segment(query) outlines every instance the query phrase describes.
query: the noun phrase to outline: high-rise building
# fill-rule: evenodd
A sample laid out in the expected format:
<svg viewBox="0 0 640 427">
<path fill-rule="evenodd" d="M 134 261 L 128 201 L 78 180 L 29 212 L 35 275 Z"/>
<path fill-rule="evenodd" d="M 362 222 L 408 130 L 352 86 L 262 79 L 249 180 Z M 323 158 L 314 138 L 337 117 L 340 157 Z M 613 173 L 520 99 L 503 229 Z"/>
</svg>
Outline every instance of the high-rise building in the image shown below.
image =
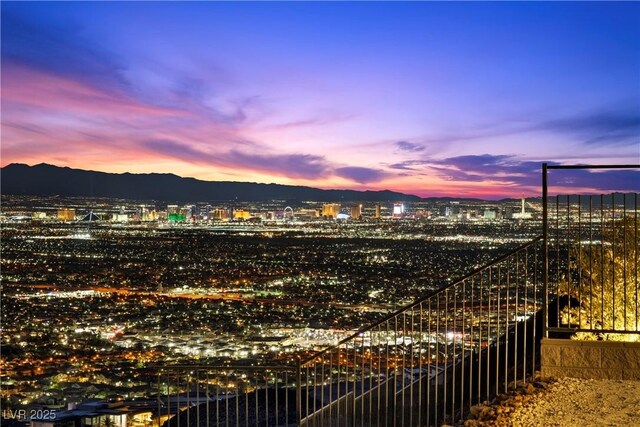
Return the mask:
<svg viewBox="0 0 640 427">
<path fill-rule="evenodd" d="M 362 214 L 362 205 L 360 204 L 358 205 L 356 205 L 351 208 L 351 218 L 356 219 L 360 218 Z"/>
<path fill-rule="evenodd" d="M 251 216 L 250 211 L 242 209 L 237 209 L 239 210 L 234 210 L 233 217 L 234 219 L 239 220 L 237 219 L 248 220 Z"/>
<path fill-rule="evenodd" d="M 514 213 L 512 217 L 515 219 L 531 219 L 532 217 L 532 213 L 528 212 L 525 211 L 525 198 L 523 197 L 521 201 L 521 212 L 519 213 Z"/>
<path fill-rule="evenodd" d="M 376 219 L 380 219 L 381 215 L 381 205 L 380 203 L 376 203 L 375 210 L 375 217 Z"/>
<path fill-rule="evenodd" d="M 154 209 L 150 210 L 146 209 L 143 211 L 143 215 L 141 219 L 143 221 L 157 221 L 159 218 L 159 213 Z"/>
<path fill-rule="evenodd" d="M 339 213 L 341 208 L 340 204 L 335 203 L 331 203 L 329 204 L 324 204 L 322 208 L 322 215 L 323 217 L 327 217 L 336 218 Z"/>
<path fill-rule="evenodd" d="M 404 216 L 405 210 L 404 204 L 402 203 L 394 203 L 393 210 L 393 216 L 396 217 L 400 217 Z"/>
<path fill-rule="evenodd" d="M 494 209 L 485 209 L 483 215 L 484 219 L 496 219 L 497 217 L 496 210 Z"/>
<path fill-rule="evenodd" d="M 73 208 L 62 208 L 57 211 L 57 214 L 58 220 L 63 221 L 74 221 L 75 219 L 75 209 Z"/>
<path fill-rule="evenodd" d="M 228 218 L 228 214 L 227 210 L 223 209 L 215 209 L 210 212 L 210 219 L 215 220 L 224 220 Z"/>
<path fill-rule="evenodd" d="M 117 213 L 112 216 L 112 221 L 117 222 L 128 222 L 129 220 L 129 216 L 125 213 Z"/>
</svg>

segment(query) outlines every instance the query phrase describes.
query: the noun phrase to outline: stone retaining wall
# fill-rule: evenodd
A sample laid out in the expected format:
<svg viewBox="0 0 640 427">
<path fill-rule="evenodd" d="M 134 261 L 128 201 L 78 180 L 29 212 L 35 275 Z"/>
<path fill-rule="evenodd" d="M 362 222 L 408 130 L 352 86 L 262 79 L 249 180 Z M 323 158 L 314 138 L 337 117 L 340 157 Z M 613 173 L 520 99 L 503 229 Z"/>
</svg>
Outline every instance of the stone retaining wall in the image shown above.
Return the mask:
<svg viewBox="0 0 640 427">
<path fill-rule="evenodd" d="M 640 380 L 640 343 L 636 342 L 631 343 L 606 341 L 581 341 L 566 339 L 543 339 L 541 345 L 541 372 L 542 376 L 570 377 L 588 379 L 613 379 Z"/>
</svg>

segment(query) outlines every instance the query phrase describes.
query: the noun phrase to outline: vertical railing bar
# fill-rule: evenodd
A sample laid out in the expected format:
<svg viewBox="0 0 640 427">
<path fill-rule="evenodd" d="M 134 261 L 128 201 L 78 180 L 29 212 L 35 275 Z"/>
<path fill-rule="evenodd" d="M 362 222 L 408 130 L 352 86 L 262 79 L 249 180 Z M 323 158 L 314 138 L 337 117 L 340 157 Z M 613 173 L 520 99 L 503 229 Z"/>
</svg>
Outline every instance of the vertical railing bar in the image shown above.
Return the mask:
<svg viewBox="0 0 640 427">
<path fill-rule="evenodd" d="M 227 370 L 226 374 L 224 387 L 225 389 L 225 411 L 226 427 L 229 427 L 229 373 Z"/>
<path fill-rule="evenodd" d="M 170 412 L 171 406 L 171 383 L 170 374 L 168 370 L 167 372 L 167 419 L 171 418 Z"/>
<path fill-rule="evenodd" d="M 326 378 L 325 369 L 326 364 L 325 360 L 325 356 L 323 354 L 321 361 L 322 365 L 321 370 L 321 379 L 322 381 L 320 385 L 320 406 L 321 410 L 320 415 L 320 425 L 324 425 L 325 402 L 324 403 L 325 387 Z M 329 382 L 329 386 L 331 386 L 330 381 Z"/>
<path fill-rule="evenodd" d="M 510 298 L 510 283 L 511 257 L 506 259 L 507 264 L 506 267 L 506 304 L 505 329 L 504 338 L 505 336 L 504 353 L 504 393 L 508 392 L 508 372 L 509 350 L 509 332 Z"/>
<path fill-rule="evenodd" d="M 471 291 L 470 300 L 471 307 L 470 312 L 470 320 L 469 343 L 469 373 L 468 402 L 469 407 L 474 406 L 473 395 L 473 382 L 474 378 L 473 373 L 473 365 L 474 367 L 473 359 L 476 349 L 474 345 L 475 334 L 474 333 L 475 329 L 476 315 L 477 314 L 473 311 L 476 310 L 475 295 L 474 288 L 475 290 L 475 276 L 470 278 L 470 287 Z M 476 352 L 479 354 L 479 351 Z"/>
<path fill-rule="evenodd" d="M 369 414 L 368 412 L 369 425 L 372 425 L 373 421 L 373 400 L 374 378 L 375 367 L 374 360 L 374 355 L 373 351 L 374 347 L 374 338 L 373 327 L 369 331 Z M 379 386 L 379 380 L 378 383 Z"/>
<path fill-rule="evenodd" d="M 239 409 L 240 387 L 239 379 L 238 378 L 239 376 L 237 372 L 236 373 L 235 393 L 236 397 L 235 398 L 235 411 L 236 427 L 239 427 L 240 416 Z"/>
<path fill-rule="evenodd" d="M 259 381 L 257 375 L 256 375 L 254 379 L 255 381 L 255 406 L 254 410 L 255 422 L 257 424 L 259 424 L 259 394 L 260 386 Z"/>
<path fill-rule="evenodd" d="M 538 251 L 534 249 L 533 284 L 534 288 L 533 293 L 534 308 L 533 313 L 533 352 L 532 350 L 533 357 L 531 370 L 533 375 L 537 366 L 537 362 L 536 358 L 537 352 L 537 317 L 539 297 L 538 296 Z M 544 259 L 543 264 L 547 259 L 547 242 L 543 240 L 543 257 Z M 545 281 L 547 272 L 548 264 L 543 266 L 543 275 L 545 275 Z M 543 305 L 548 303 L 548 293 L 543 298 Z M 546 305 L 543 308 L 543 313 L 546 313 Z M 544 320 L 546 322 L 546 316 Z M 543 331 L 543 337 L 545 336 Z"/>
<path fill-rule="evenodd" d="M 346 342 L 344 345 L 344 358 L 345 380 L 344 405 L 344 416 L 345 426 L 347 426 L 349 421 L 349 408 L 348 404 L 349 388 L 349 364 L 348 357 L 349 359 L 348 345 Z"/>
<path fill-rule="evenodd" d="M 190 401 L 191 395 L 191 377 L 190 372 L 187 372 L 186 381 L 187 381 L 186 388 L 187 407 L 186 412 L 187 416 L 186 417 L 187 426 L 190 420 L 190 413 L 191 399 Z"/>
<path fill-rule="evenodd" d="M 432 354 L 432 347 L 431 343 L 432 339 L 432 335 L 431 331 L 432 325 L 432 321 L 431 317 L 432 313 L 431 306 L 431 302 L 433 298 L 429 298 L 428 301 L 428 350 L 427 348 L 428 353 L 427 357 L 429 362 L 428 368 L 427 381 L 427 411 L 426 415 L 427 419 L 427 426 L 431 426 L 431 416 L 430 412 L 432 408 L 431 405 L 431 383 L 432 371 L 434 371 L 432 368 L 433 363 Z M 437 364 L 435 371 L 437 374 Z M 436 388 L 437 386 L 437 376 L 436 378 Z"/>
<path fill-rule="evenodd" d="M 351 406 L 351 426 L 356 427 L 356 399 L 357 395 L 356 391 L 356 387 L 358 379 L 357 366 L 358 368 L 358 347 L 356 346 L 357 338 L 354 338 L 353 341 L 353 403 Z M 362 391 L 361 389 L 360 394 L 361 398 L 359 399 L 362 400 Z"/>
<path fill-rule="evenodd" d="M 311 397 L 311 395 L 309 391 L 309 376 L 310 378 L 309 370 L 309 366 L 310 365 L 306 364 L 305 369 L 305 376 L 304 380 L 306 392 L 305 393 L 305 407 L 304 418 L 308 418 L 310 414 L 309 407 L 309 400 Z"/>
<path fill-rule="evenodd" d="M 361 348 L 361 357 L 360 355 L 362 361 L 361 366 L 361 370 L 360 374 L 361 378 L 360 385 L 361 385 L 360 396 L 360 422 L 361 426 L 364 426 L 364 417 L 365 395 L 365 353 L 366 355 L 365 348 L 365 336 L 366 332 L 363 332 L 361 338 L 362 345 Z"/>
<path fill-rule="evenodd" d="M 528 269 L 529 251 L 529 247 L 525 248 L 523 271 L 522 272 L 522 278 L 524 282 L 523 314 L 524 324 L 523 331 L 524 329 L 523 342 L 523 370 L 522 368 L 523 375 L 522 380 L 526 382 L 527 376 L 527 363 L 528 353 L 527 349 L 528 339 L 528 321 L 529 317 L 528 306 L 529 291 L 528 280 Z M 535 353 L 535 347 L 533 347 L 534 351 Z M 535 328 L 535 322 L 533 327 Z"/>
<path fill-rule="evenodd" d="M 180 400 L 181 402 L 180 395 L 180 372 L 177 372 L 176 391 L 176 399 L 177 405 L 176 418 L 177 426 L 180 427 L 181 420 L 180 419 L 181 410 L 180 409 Z"/>
<path fill-rule="evenodd" d="M 482 359 L 483 347 L 482 343 L 483 321 L 487 316 L 483 315 L 484 313 L 484 300 L 483 296 L 484 276 L 484 271 L 481 271 L 479 275 L 480 278 L 478 292 L 479 292 L 478 299 L 478 347 L 478 355 L 477 374 L 478 378 L 477 385 L 477 394 L 476 405 L 482 401 L 482 388 L 481 384 L 482 376 Z"/>
<path fill-rule="evenodd" d="M 207 427 L 209 426 L 210 418 L 210 401 L 211 399 L 209 387 L 210 385 L 210 373 L 207 369 L 206 374 L 206 384 L 205 388 L 206 396 L 206 421 L 207 419 L 206 425 Z M 217 427 L 217 420 L 216 422 L 216 427 Z"/>
<path fill-rule="evenodd" d="M 368 392 L 369 408 L 368 415 L 369 425 L 372 425 L 372 411 L 373 389 L 373 374 L 374 370 L 373 359 L 373 329 L 371 329 L 367 332 L 369 332 L 369 381 Z M 364 404 L 364 397 L 363 402 Z"/>
<path fill-rule="evenodd" d="M 466 291 L 467 281 L 463 279 L 462 284 L 462 316 L 461 349 L 461 360 L 460 403 L 460 410 L 461 418 L 465 410 L 465 406 L 464 404 L 465 398 L 465 384 L 466 380 L 465 369 L 465 350 L 466 320 L 467 315 L 466 310 L 466 305 L 467 295 Z"/>
<path fill-rule="evenodd" d="M 279 424 L 279 389 L 278 385 L 279 383 L 279 379 L 278 374 L 280 373 L 276 370 L 275 372 L 274 370 L 275 385 L 274 389 L 275 399 L 275 424 L 273 424 L 277 427 Z M 314 400 L 314 406 L 315 404 L 315 398 Z"/>
<path fill-rule="evenodd" d="M 593 244 L 594 246 L 593 237 L 593 197 L 591 194 L 589 197 L 589 311 L 589 329 L 595 329 L 593 314 Z"/>
<path fill-rule="evenodd" d="M 330 351 L 329 354 L 329 411 L 329 420 L 331 421 L 333 418 L 333 409 L 334 405 L 333 396 L 333 387 L 334 383 L 333 378 L 334 378 L 333 373 L 333 355 L 334 351 Z M 339 380 L 335 386 L 339 388 Z M 337 379 L 339 379 L 339 375 Z"/>
<path fill-rule="evenodd" d="M 579 303 L 578 308 L 578 328 L 582 328 L 582 242 L 582 203 L 581 196 L 582 195 L 578 194 L 578 266 L 577 270 L 578 276 L 578 299 Z"/>
<path fill-rule="evenodd" d="M 405 424 L 405 394 L 406 362 L 406 348 L 407 350 L 406 341 L 406 311 L 402 313 L 402 343 L 400 347 L 402 351 L 401 387 L 401 425 L 404 426 Z"/>
<path fill-rule="evenodd" d="M 356 337 L 352 341 L 344 344 L 346 381 L 345 382 L 345 409 L 344 407 L 345 425 L 348 426 L 355 427 L 354 423 L 355 421 L 355 413 L 356 385 L 355 379 L 356 377 L 356 365 L 355 358 L 351 364 L 349 360 L 350 356 L 349 346 L 352 342 L 355 350 L 355 343 Z M 349 384 L 352 383 L 351 392 L 349 392 Z M 351 394 L 352 400 L 348 401 Z"/>
<path fill-rule="evenodd" d="M 635 261 L 635 266 L 634 270 L 635 274 L 635 285 L 636 307 L 636 333 L 639 330 L 638 325 L 638 254 L 638 194 L 637 192 L 633 194 L 635 199 L 634 206 L 634 227 L 633 238 L 634 242 L 633 247 L 633 258 Z"/>
<path fill-rule="evenodd" d="M 395 377 L 394 380 L 393 390 L 389 391 L 389 386 L 391 383 L 389 373 L 389 319 L 385 323 L 385 344 L 386 362 L 385 366 L 386 376 L 386 384 L 385 391 L 386 389 L 385 398 L 385 426 L 388 426 L 389 422 L 389 394 L 391 391 L 395 396 Z M 393 414 L 393 411 L 390 412 Z"/>
<path fill-rule="evenodd" d="M 197 404 L 196 409 L 196 420 L 197 426 L 200 426 L 200 383 L 199 378 L 200 370 L 196 368 L 196 400 Z"/>
<path fill-rule="evenodd" d="M 559 219 L 560 215 L 559 206 L 559 201 L 560 197 L 559 194 L 556 198 L 556 276 L 555 287 L 554 291 L 556 298 L 556 327 L 560 327 L 560 307 L 558 287 L 559 287 L 561 270 L 560 255 L 560 224 Z"/>
<path fill-rule="evenodd" d="M 490 397 L 490 358 L 491 346 L 490 341 L 491 337 L 492 311 L 491 285 L 492 281 L 492 273 L 493 267 L 489 267 L 488 271 L 487 280 L 488 291 L 487 302 L 487 339 L 486 369 L 486 378 L 485 387 L 486 389 L 485 400 L 489 401 Z"/>
<path fill-rule="evenodd" d="M 422 347 L 424 339 L 423 328 L 423 302 L 420 302 L 419 305 L 419 338 L 418 358 L 419 356 L 418 365 L 419 372 L 418 379 L 418 417 L 417 424 L 418 426 L 422 425 L 422 389 L 423 367 L 423 347 Z"/>
<path fill-rule="evenodd" d="M 250 381 L 250 377 L 247 378 L 247 382 L 245 385 L 244 395 L 245 417 L 245 421 L 244 425 L 247 427 L 249 426 L 249 389 L 250 389 L 248 381 Z"/>
<path fill-rule="evenodd" d="M 602 193 L 600 196 L 600 217 L 601 221 L 600 234 L 601 272 L 600 279 L 601 277 L 601 311 L 600 309 L 601 317 L 601 328 L 606 329 L 605 321 L 604 306 L 604 295 L 605 279 L 604 281 L 605 271 L 604 267 L 605 263 L 604 240 L 604 196 Z"/>
<path fill-rule="evenodd" d="M 285 425 L 288 426 L 290 420 L 289 413 L 290 415 L 289 406 L 289 371 L 285 370 L 284 373 L 284 386 L 285 394 L 284 392 L 285 398 Z"/>
<path fill-rule="evenodd" d="M 382 388 L 382 357 L 381 334 L 381 324 L 378 324 L 377 329 L 378 344 L 377 348 L 378 360 L 377 390 L 376 420 L 377 427 L 381 426 L 380 425 L 381 407 L 381 395 L 380 395 Z M 388 385 L 387 378 L 386 377 L 384 383 L 386 388 Z"/>
<path fill-rule="evenodd" d="M 623 193 L 623 214 L 622 218 L 623 222 L 623 309 L 623 319 L 624 331 L 627 332 L 627 246 L 626 241 L 627 229 L 626 206 L 626 193 Z"/>
<path fill-rule="evenodd" d="M 264 409 L 265 407 L 265 426 L 268 427 L 269 425 L 269 408 L 270 410 L 269 403 L 269 379 L 268 375 L 269 374 L 265 375 L 264 384 L 264 388 L 265 404 Z"/>
<path fill-rule="evenodd" d="M 514 318 L 513 325 L 515 333 L 514 334 L 514 364 L 513 387 L 515 390 L 518 376 L 518 331 L 519 327 L 518 322 L 519 317 L 519 312 L 520 304 L 519 306 L 520 266 L 520 259 L 521 253 L 519 252 L 513 255 L 516 257 L 515 262 L 515 297 Z M 523 355 L 526 360 L 526 351 Z M 525 254 L 527 249 L 525 248 Z"/>
<path fill-rule="evenodd" d="M 615 193 L 611 193 L 611 235 L 612 241 L 611 245 L 612 255 L 612 261 L 616 260 L 616 254 L 615 247 L 616 243 L 615 228 Z M 611 281 L 612 285 L 612 312 L 611 310 L 612 318 L 612 325 L 611 329 L 616 329 L 616 295 L 615 272 L 615 262 L 613 262 L 611 267 L 612 279 Z"/>
<path fill-rule="evenodd" d="M 448 407 L 447 409 L 448 399 L 448 375 L 449 353 L 448 347 L 449 345 L 448 341 L 449 323 L 449 312 L 448 314 L 449 306 L 449 290 L 448 287 L 445 291 L 444 323 L 444 352 L 443 356 L 444 360 L 443 362 L 444 366 L 444 378 L 443 382 L 444 386 L 443 395 L 443 410 L 442 417 L 444 423 L 447 419 L 447 415 Z M 439 309 L 439 315 L 442 315 L 443 311 Z"/>
<path fill-rule="evenodd" d="M 218 375 L 216 379 L 216 427 L 219 427 L 220 417 L 220 407 L 219 409 L 220 401 L 220 394 L 219 390 L 220 386 L 220 375 Z"/>
<path fill-rule="evenodd" d="M 410 399 L 409 408 L 409 425 L 412 426 L 413 424 L 413 394 L 414 372 L 415 366 L 414 357 L 415 351 L 414 347 L 415 339 L 415 333 L 414 324 L 415 314 L 414 307 L 412 307 L 411 311 L 410 344 L 410 350 L 411 348 L 410 357 L 410 371 L 411 373 L 409 381 L 410 381 L 409 392 Z"/>
<path fill-rule="evenodd" d="M 547 163 L 542 163 L 542 192 L 543 214 L 543 225 L 542 229 L 543 237 L 543 289 L 544 289 L 542 313 L 543 317 L 543 337 L 548 337 L 549 294 L 548 284 L 549 274 L 548 233 L 549 224 L 548 213 L 548 200 Z M 538 269 L 536 264 L 536 266 L 534 270 Z"/>
<path fill-rule="evenodd" d="M 496 310 L 496 331 L 494 334 L 496 350 L 495 377 L 496 394 L 500 393 L 499 392 L 500 384 L 499 378 L 500 366 L 500 344 L 501 340 L 500 327 L 501 296 L 501 285 L 502 271 L 501 264 L 497 264 L 497 278 L 496 291 L 497 295 Z"/>
<path fill-rule="evenodd" d="M 567 195 L 566 223 L 567 236 L 565 240 L 566 242 L 566 279 L 568 287 L 569 288 L 573 282 L 571 274 L 571 253 L 572 243 L 571 239 L 572 231 L 572 226 L 570 216 L 570 196 Z M 571 328 L 571 298 L 567 298 L 567 309 L 569 314 L 567 318 L 568 323 L 566 326 L 567 328 Z M 558 295 L 559 298 L 559 292 Z"/>
<path fill-rule="evenodd" d="M 393 391 L 393 426 L 396 427 L 397 423 L 398 408 L 397 399 L 398 373 L 398 317 L 396 314 L 394 317 L 394 363 L 393 370 L 394 374 Z"/>
<path fill-rule="evenodd" d="M 457 306 L 457 302 L 456 287 L 453 288 L 453 304 L 454 304 L 452 320 L 452 328 L 451 330 L 453 334 L 452 337 L 452 360 L 451 364 L 452 374 L 451 401 L 451 423 L 454 424 L 455 422 L 455 413 L 456 393 L 457 389 L 456 382 L 456 373 L 457 369 L 456 356 L 456 346 Z M 449 312 L 449 307 L 447 307 L 447 316 Z"/>
<path fill-rule="evenodd" d="M 313 403 L 313 410 L 314 418 L 315 420 L 315 415 L 317 411 L 317 401 L 318 399 L 316 398 L 317 394 L 317 385 L 318 387 L 317 380 L 317 366 L 319 362 L 319 360 L 315 360 L 314 363 L 313 368 L 314 372 L 313 379 L 312 387 Z"/>
<path fill-rule="evenodd" d="M 440 353 L 439 346 L 440 324 L 440 315 L 441 311 L 440 304 L 440 299 L 441 295 L 439 292 L 437 295 L 436 322 L 436 365 L 437 369 L 435 391 L 435 424 L 438 425 L 439 423 L 439 394 L 440 386 L 439 388 L 440 376 Z"/>
<path fill-rule="evenodd" d="M 158 424 L 160 424 L 161 414 L 161 370 L 158 370 L 156 375 L 157 379 L 157 406 L 158 420 Z"/>
</svg>

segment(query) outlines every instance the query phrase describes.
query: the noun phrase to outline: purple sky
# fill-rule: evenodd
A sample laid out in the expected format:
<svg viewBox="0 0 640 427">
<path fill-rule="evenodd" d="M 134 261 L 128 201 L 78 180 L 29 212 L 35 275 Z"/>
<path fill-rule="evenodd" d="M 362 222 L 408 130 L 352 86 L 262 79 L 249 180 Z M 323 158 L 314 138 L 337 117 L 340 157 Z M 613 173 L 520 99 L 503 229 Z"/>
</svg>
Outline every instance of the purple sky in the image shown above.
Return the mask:
<svg viewBox="0 0 640 427">
<path fill-rule="evenodd" d="M 2 163 L 46 163 L 111 172 L 168 172 L 210 180 L 256 181 L 308 185 L 324 188 L 388 189 L 426 196 L 470 196 L 490 198 L 539 194 L 540 163 L 640 164 L 640 3 L 554 2 L 439 3 L 331 2 L 82 2 L 2 2 Z M 638 190 L 640 173 L 579 173 L 571 179 L 575 191 Z"/>
</svg>

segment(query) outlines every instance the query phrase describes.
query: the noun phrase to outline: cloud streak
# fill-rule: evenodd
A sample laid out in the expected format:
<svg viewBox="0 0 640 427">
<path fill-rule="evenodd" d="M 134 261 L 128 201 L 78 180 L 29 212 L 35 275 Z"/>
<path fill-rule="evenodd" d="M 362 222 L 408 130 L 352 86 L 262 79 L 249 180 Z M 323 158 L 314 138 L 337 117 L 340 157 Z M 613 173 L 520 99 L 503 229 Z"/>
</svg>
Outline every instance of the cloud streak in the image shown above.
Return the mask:
<svg viewBox="0 0 640 427">
<path fill-rule="evenodd" d="M 445 180 L 461 182 L 496 182 L 528 188 L 541 187 L 541 162 L 529 161 L 520 161 L 516 157 L 507 155 L 495 155 L 483 154 L 452 157 L 432 163 L 429 167 Z M 579 170 L 558 170 L 550 171 L 550 185 L 565 188 L 569 187 L 602 191 L 640 191 L 640 170 Z M 548 163 L 552 165 L 556 163 Z"/>
<path fill-rule="evenodd" d="M 412 153 L 424 151 L 425 147 L 421 145 L 413 143 L 406 141 L 399 141 L 395 143 L 395 144 L 399 150 Z"/>
<path fill-rule="evenodd" d="M 380 182 L 390 175 L 389 174 L 379 169 L 363 167 L 340 167 L 334 170 L 336 175 L 361 184 L 366 184 Z"/>
</svg>

